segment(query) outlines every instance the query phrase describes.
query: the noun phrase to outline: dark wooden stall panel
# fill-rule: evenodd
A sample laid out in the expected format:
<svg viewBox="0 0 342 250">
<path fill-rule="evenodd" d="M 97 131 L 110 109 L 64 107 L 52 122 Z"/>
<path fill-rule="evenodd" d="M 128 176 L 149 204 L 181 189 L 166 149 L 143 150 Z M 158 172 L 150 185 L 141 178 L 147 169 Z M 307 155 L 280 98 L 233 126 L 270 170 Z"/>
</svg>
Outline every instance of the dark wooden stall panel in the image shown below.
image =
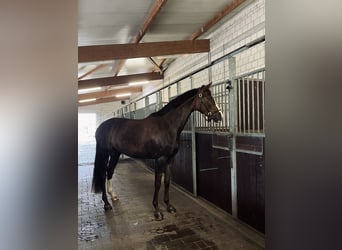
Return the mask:
<svg viewBox="0 0 342 250">
<path fill-rule="evenodd" d="M 193 185 L 192 162 L 192 136 L 191 132 L 182 132 L 180 136 L 180 139 L 179 150 L 175 157 L 174 162 L 174 164 L 171 171 L 172 173 L 172 182 L 177 184 L 192 193 L 193 191 Z"/>
<path fill-rule="evenodd" d="M 237 136 L 236 139 L 236 148 L 238 149 L 263 153 L 264 145 L 264 138 L 262 137 L 241 136 L 240 136 Z"/>
<path fill-rule="evenodd" d="M 248 224 L 255 228 L 261 232 L 265 233 L 265 201 L 264 178 L 264 156 L 245 153 L 237 153 L 237 192 L 238 214 L 238 218 Z"/>
<path fill-rule="evenodd" d="M 218 148 L 213 147 L 213 141 L 229 141 L 227 140 L 221 140 L 217 138 L 212 139 L 215 135 L 208 133 L 196 133 L 196 151 L 197 173 L 197 189 L 198 195 L 202 197 L 228 212 L 232 213 L 231 202 L 231 191 L 230 158 L 230 151 L 222 149 L 224 147 L 228 147 L 228 145 L 222 145 Z"/>
</svg>

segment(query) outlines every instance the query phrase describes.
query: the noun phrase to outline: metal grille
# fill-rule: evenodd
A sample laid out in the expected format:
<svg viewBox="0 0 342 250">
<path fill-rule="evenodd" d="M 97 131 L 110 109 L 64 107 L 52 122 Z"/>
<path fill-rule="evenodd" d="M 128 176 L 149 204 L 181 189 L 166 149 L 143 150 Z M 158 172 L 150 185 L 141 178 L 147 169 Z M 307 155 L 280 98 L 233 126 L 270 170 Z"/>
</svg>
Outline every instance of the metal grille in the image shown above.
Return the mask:
<svg viewBox="0 0 342 250">
<path fill-rule="evenodd" d="M 263 68 L 237 77 L 234 84 L 235 106 L 235 131 L 237 134 L 264 135 L 264 119 L 265 89 L 265 68 Z M 197 131 L 216 131 L 229 132 L 229 92 L 227 88 L 227 82 L 223 81 L 212 85 L 211 90 L 212 95 L 215 101 L 222 113 L 222 121 L 218 123 L 208 122 L 203 114 L 196 112 L 194 114 L 194 126 Z M 121 117 L 137 119 L 141 119 L 158 110 L 167 104 L 167 102 L 162 102 L 161 104 L 155 103 L 131 112 L 122 109 Z M 191 120 L 190 118 L 183 130 L 191 130 Z M 171 101 L 176 96 L 170 98 Z M 159 92 L 161 96 L 163 94 Z"/>
<path fill-rule="evenodd" d="M 264 68 L 253 72 L 236 78 L 236 93 L 235 91 L 236 99 L 236 130 L 237 134 L 264 134 L 264 120 L 265 88 L 265 70 Z"/>
</svg>

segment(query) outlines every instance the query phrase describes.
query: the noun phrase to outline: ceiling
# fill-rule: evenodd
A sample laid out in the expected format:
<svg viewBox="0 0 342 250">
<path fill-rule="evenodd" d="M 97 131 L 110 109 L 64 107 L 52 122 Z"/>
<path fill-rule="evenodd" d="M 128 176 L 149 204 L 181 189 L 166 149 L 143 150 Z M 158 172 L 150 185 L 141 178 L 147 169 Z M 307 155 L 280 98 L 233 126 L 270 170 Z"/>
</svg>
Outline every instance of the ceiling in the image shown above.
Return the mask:
<svg viewBox="0 0 342 250">
<path fill-rule="evenodd" d="M 163 78 L 163 73 L 177 56 L 184 54 L 209 52 L 210 48 L 209 41 L 200 37 L 222 19 L 235 12 L 247 1 L 243 0 L 132 0 L 79 0 L 78 8 L 78 43 L 79 49 L 78 80 L 78 88 L 84 92 L 79 94 L 79 100 L 89 100 L 93 101 L 79 103 L 79 106 L 89 105 L 99 103 L 123 100 L 129 98 L 128 93 L 142 92 L 142 85 L 131 85 L 134 83 L 143 81 L 147 84 Z"/>
</svg>

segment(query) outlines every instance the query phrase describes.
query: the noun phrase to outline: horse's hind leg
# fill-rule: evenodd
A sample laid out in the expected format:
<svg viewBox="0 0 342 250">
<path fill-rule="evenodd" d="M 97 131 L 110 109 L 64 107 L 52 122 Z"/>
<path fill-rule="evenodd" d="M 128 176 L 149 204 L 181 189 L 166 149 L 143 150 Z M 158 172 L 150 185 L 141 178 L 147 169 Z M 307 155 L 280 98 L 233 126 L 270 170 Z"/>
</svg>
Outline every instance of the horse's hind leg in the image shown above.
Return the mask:
<svg viewBox="0 0 342 250">
<path fill-rule="evenodd" d="M 167 207 L 167 211 L 171 213 L 175 213 L 176 211 L 176 209 L 170 204 L 169 199 L 169 190 L 171 179 L 171 166 L 173 161 L 172 161 L 168 163 L 165 169 L 164 184 L 164 201 Z"/>
<path fill-rule="evenodd" d="M 94 173 L 93 174 L 93 188 L 96 193 L 98 192 L 102 192 L 102 199 L 104 203 L 104 209 L 107 210 L 113 209 L 108 201 L 106 193 L 106 173 L 109 155 L 109 154 L 105 152 L 97 145 L 96 149 Z"/>
<path fill-rule="evenodd" d="M 119 200 L 118 199 L 118 198 L 114 191 L 113 192 L 112 179 L 113 173 L 119 159 L 120 155 L 120 153 L 116 151 L 115 151 L 111 153 L 109 162 L 107 170 L 107 191 L 113 201 Z"/>
</svg>

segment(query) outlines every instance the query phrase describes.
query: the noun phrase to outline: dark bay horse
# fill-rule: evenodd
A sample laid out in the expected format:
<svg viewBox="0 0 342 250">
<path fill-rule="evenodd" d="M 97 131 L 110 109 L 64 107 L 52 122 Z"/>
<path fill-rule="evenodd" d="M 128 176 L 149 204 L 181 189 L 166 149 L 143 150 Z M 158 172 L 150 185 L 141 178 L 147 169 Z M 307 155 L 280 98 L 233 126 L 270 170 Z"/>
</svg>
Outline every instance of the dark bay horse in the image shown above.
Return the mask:
<svg viewBox="0 0 342 250">
<path fill-rule="evenodd" d="M 169 102 L 165 107 L 143 119 L 137 120 L 121 118 L 113 118 L 105 121 L 96 129 L 96 152 L 93 176 L 92 188 L 97 193 L 102 192 L 102 198 L 105 210 L 112 209 L 106 194 L 106 177 L 107 179 L 107 188 L 112 200 L 118 199 L 112 189 L 112 177 L 121 152 L 133 158 L 150 159 L 155 159 L 155 189 L 153 199 L 154 213 L 156 220 L 163 220 L 163 215 L 158 205 L 158 196 L 161 184 L 162 173 L 164 173 L 164 201 L 166 204 L 168 212 L 173 213 L 177 210 L 170 204 L 169 197 L 169 190 L 171 171 L 171 167 L 175 155 L 178 151 L 180 134 L 184 127 L 191 113 L 196 110 L 205 115 L 209 121 L 218 122 L 222 120 L 222 116 L 209 90 L 210 84 L 188 91 Z"/>
</svg>

